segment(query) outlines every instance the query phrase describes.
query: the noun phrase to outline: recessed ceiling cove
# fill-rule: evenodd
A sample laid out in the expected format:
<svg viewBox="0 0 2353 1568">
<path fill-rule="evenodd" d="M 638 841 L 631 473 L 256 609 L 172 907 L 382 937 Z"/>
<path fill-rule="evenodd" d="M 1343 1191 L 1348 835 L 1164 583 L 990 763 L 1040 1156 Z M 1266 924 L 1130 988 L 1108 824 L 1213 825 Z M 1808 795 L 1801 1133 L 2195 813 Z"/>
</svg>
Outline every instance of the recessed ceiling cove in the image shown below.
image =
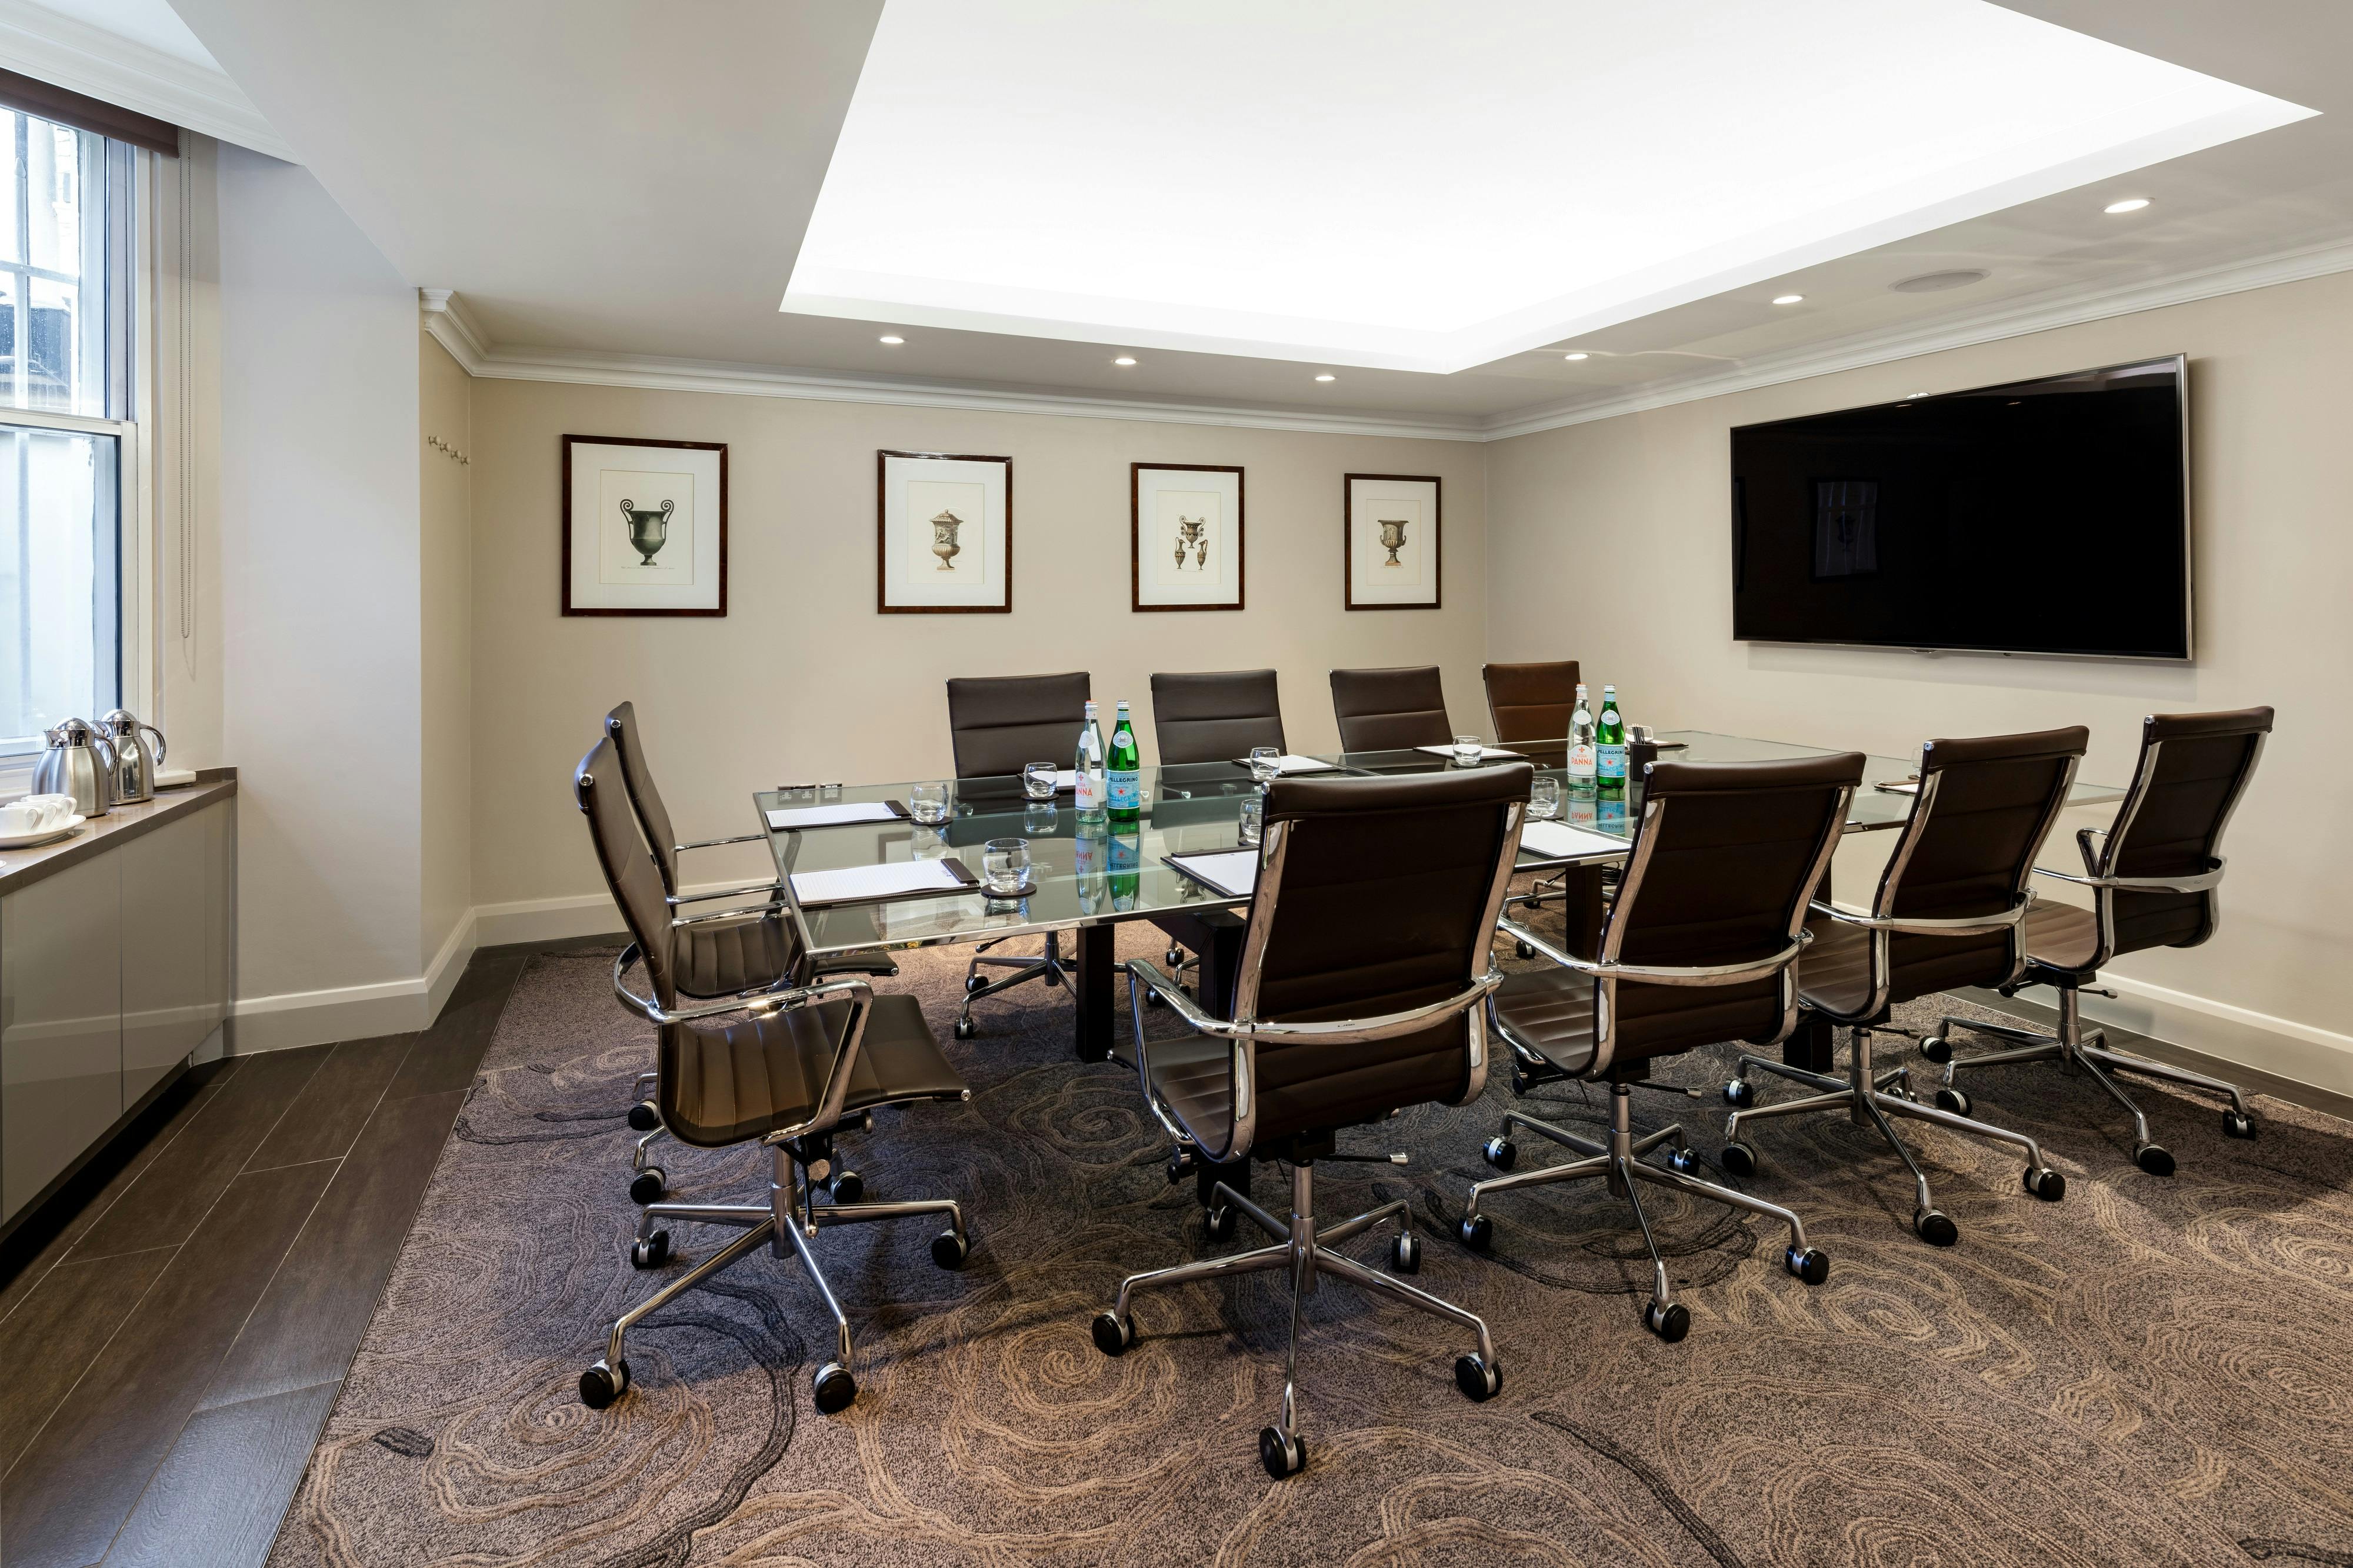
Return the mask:
<svg viewBox="0 0 2353 1568">
<path fill-rule="evenodd" d="M 782 303 L 800 314 L 1447 374 L 2276 127 L 2314 110 L 1976 0 L 888 0 Z"/>
</svg>

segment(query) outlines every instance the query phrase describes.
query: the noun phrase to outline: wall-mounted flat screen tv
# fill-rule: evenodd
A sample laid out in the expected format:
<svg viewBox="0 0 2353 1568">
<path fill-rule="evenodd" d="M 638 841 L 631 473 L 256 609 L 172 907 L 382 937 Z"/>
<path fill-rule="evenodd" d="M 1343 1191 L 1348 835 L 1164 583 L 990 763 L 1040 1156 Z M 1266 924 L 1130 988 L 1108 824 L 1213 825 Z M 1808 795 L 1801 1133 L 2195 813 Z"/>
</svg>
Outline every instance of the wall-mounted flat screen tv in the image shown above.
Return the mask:
<svg viewBox="0 0 2353 1568">
<path fill-rule="evenodd" d="M 1734 637 L 1739 640 L 2184 660 L 2192 654 L 2185 359 L 2176 357 L 1736 428 L 1731 433 Z"/>
</svg>

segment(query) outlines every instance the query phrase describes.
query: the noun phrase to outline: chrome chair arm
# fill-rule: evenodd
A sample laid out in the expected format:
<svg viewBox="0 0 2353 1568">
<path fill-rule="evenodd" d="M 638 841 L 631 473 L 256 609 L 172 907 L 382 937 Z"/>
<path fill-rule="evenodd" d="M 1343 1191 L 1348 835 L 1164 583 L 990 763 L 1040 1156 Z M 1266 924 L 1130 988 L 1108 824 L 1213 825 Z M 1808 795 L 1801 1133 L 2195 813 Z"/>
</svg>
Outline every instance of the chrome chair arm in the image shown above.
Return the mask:
<svg viewBox="0 0 2353 1568">
<path fill-rule="evenodd" d="M 2099 857 L 2092 842 L 2094 837 L 2106 838 L 2110 830 L 2085 826 L 2078 830 L 2075 836 L 2080 856 L 2087 874 L 2097 876 Z"/>
<path fill-rule="evenodd" d="M 2020 923 L 2036 899 L 2031 890 L 2009 910 L 1997 915 L 1938 919 L 1908 917 L 1877 917 L 1862 914 L 1820 900 L 1810 900 L 1810 911 L 1842 923 L 1866 929 L 1897 933 L 1948 936 L 2000 932 Z"/>
<path fill-rule="evenodd" d="M 673 909 L 690 904 L 756 893 L 775 894 L 782 889 L 781 879 L 772 879 L 765 881 L 726 886 L 695 893 L 665 896 L 665 903 Z"/>
<path fill-rule="evenodd" d="M 1136 1062 L 1141 1091 L 1154 1116 L 1177 1142 L 1191 1144 L 1212 1163 L 1226 1163 L 1247 1155 L 1254 1138 L 1255 1107 L 1255 1040 L 1231 1034 L 1231 1026 L 1208 1015 L 1181 986 L 1147 960 L 1128 961 Z M 1144 1030 L 1143 1004 L 1139 984 L 1160 997 L 1194 1034 L 1223 1035 L 1229 1046 L 1229 1068 L 1232 1089 L 1232 1115 L 1224 1144 L 1214 1148 L 1180 1124 L 1155 1091 L 1149 1066 L 1149 1045 Z"/>
<path fill-rule="evenodd" d="M 681 1006 L 664 1007 L 651 997 L 630 992 L 624 978 L 628 969 L 641 961 L 641 949 L 634 942 L 626 946 L 615 961 L 612 976 L 615 994 L 628 1010 L 656 1026 L 667 1026 L 733 1013 L 755 1010 L 795 1010 L 851 994 L 871 1001 L 871 987 L 864 978 L 853 976 L 805 986 L 781 980 L 768 986 L 750 988 L 727 996 Z"/>
<path fill-rule="evenodd" d="M 762 833 L 755 833 L 681 844 L 673 846 L 673 854 L 693 849 L 751 843 L 765 843 L 768 835 Z"/>
<path fill-rule="evenodd" d="M 1785 969 L 1794 962 L 1810 939 L 1810 933 L 1800 932 L 1799 939 L 1777 953 L 1764 959 L 1723 965 L 1699 966 L 1664 966 L 1632 964 L 1611 961 L 1589 960 L 1572 954 L 1509 920 L 1498 921 L 1499 930 L 1525 942 L 1541 955 L 1564 967 L 1598 977 L 1628 980 L 1644 984 L 1694 986 L 1727 985 L 1767 978 Z"/>
<path fill-rule="evenodd" d="M 2038 866 L 2033 873 L 2073 884 L 2096 889 L 2132 891 L 2189 893 L 2208 891 L 2218 886 L 2223 876 L 2226 864 L 2225 857 L 2214 857 L 2209 871 L 2184 877 L 2130 878 L 2093 875 L 2080 876 Z"/>
</svg>

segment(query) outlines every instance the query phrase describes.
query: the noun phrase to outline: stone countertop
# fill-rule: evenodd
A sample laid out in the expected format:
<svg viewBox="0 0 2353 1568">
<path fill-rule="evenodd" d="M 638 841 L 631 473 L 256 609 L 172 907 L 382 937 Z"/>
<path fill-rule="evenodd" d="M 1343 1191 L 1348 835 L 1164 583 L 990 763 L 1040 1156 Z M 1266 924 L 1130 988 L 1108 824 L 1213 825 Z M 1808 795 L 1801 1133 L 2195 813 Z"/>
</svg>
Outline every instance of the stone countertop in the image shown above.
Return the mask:
<svg viewBox="0 0 2353 1568">
<path fill-rule="evenodd" d="M 151 802 L 119 806 L 86 823 L 72 837 L 30 849 L 0 849 L 0 896 L 7 895 L 79 862 L 110 850 L 159 826 L 234 795 L 237 788 L 235 768 L 199 769 L 195 784 L 158 792 Z"/>
</svg>

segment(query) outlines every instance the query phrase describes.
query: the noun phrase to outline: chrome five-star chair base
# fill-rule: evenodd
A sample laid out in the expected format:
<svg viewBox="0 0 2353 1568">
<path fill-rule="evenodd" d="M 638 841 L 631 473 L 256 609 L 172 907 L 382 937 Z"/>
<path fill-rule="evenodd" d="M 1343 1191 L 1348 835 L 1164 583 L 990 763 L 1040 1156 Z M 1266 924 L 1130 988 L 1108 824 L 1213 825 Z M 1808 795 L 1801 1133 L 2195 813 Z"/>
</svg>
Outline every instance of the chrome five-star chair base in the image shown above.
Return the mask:
<svg viewBox="0 0 2353 1568">
<path fill-rule="evenodd" d="M 1094 1319 L 1092 1331 L 1096 1346 L 1107 1355 L 1121 1356 L 1134 1342 L 1135 1331 L 1128 1306 L 1134 1292 L 1245 1273 L 1282 1270 L 1290 1275 L 1292 1299 L 1283 1386 L 1278 1422 L 1260 1433 L 1261 1459 L 1271 1476 L 1282 1479 L 1302 1468 L 1305 1457 L 1296 1421 L 1297 1360 L 1301 1302 L 1325 1276 L 1470 1329 L 1476 1335 L 1477 1352 L 1459 1357 L 1453 1367 L 1459 1390 L 1476 1402 L 1493 1397 L 1500 1389 L 1500 1367 L 1487 1327 L 1480 1316 L 1330 1249 L 1394 1216 L 1400 1228 L 1390 1247 L 1390 1263 L 1401 1274 L 1419 1271 L 1421 1246 L 1411 1231 L 1409 1204 L 1399 1199 L 1319 1230 L 1314 1213 L 1313 1162 L 1293 1164 L 1291 1215 L 1286 1225 L 1222 1182 L 1215 1186 L 1216 1200 L 1246 1216 L 1276 1240 L 1269 1246 L 1222 1258 L 1208 1258 L 1131 1276 L 1123 1281 L 1114 1307 Z M 1210 1224 L 1214 1234 L 1220 1223 L 1213 1213 Z"/>
<path fill-rule="evenodd" d="M 1929 1184 L 1915 1157 L 1888 1120 L 1891 1114 L 1928 1122 L 1978 1138 L 2011 1144 L 2025 1151 L 2028 1162 L 2022 1179 L 2026 1190 L 2043 1201 L 2057 1202 L 2066 1190 L 2063 1175 L 2049 1165 L 2034 1138 L 1973 1119 L 1954 1110 L 1922 1104 L 1913 1098 L 1907 1068 L 1875 1069 L 1872 1028 L 1855 1026 L 1847 1080 L 1747 1054 L 1740 1056 L 1736 1075 L 1725 1087 L 1725 1099 L 1736 1108 L 1726 1121 L 1723 1165 L 1735 1175 L 1750 1175 L 1758 1167 L 1755 1149 L 1738 1139 L 1743 1121 L 1810 1112 L 1844 1110 L 1858 1126 L 1874 1127 L 1911 1170 L 1915 1184 L 1915 1230 L 1923 1239 L 1939 1247 L 1957 1241 L 1957 1225 L 1934 1204 Z M 1759 1106 L 1747 1075 L 1752 1068 L 1788 1078 L 1821 1092 L 1799 1100 Z"/>
<path fill-rule="evenodd" d="M 1683 1340 L 1691 1326 L 1688 1310 L 1673 1300 L 1671 1279 L 1636 1192 L 1637 1184 L 1646 1183 L 1774 1219 L 1788 1226 L 1790 1238 L 1782 1261 L 1789 1273 L 1810 1284 L 1820 1284 L 1830 1271 L 1827 1255 L 1808 1244 L 1801 1218 L 1794 1211 L 1692 1175 L 1699 1164 L 1678 1123 L 1636 1137 L 1631 1127 L 1630 1083 L 1611 1084 L 1611 1125 L 1606 1145 L 1518 1111 L 1506 1111 L 1501 1131 L 1482 1147 L 1482 1156 L 1494 1169 L 1510 1173 L 1517 1161 L 1517 1147 L 1509 1135 L 1514 1126 L 1525 1129 L 1586 1156 L 1565 1163 L 1492 1177 L 1472 1185 L 1458 1231 L 1465 1244 L 1483 1252 L 1492 1245 L 1492 1223 L 1480 1210 L 1484 1197 L 1501 1191 L 1598 1177 L 1605 1179 L 1609 1194 L 1624 1199 L 1633 1213 L 1654 1265 L 1653 1294 L 1641 1311 L 1643 1325 L 1669 1343 Z M 1641 1156 L 1662 1143 L 1672 1143 L 1668 1169 L 1643 1163 Z"/>
<path fill-rule="evenodd" d="M 974 1002 L 1031 981 L 1041 980 L 1050 986 L 1064 987 L 1067 973 L 1060 955 L 1058 931 L 1046 931 L 1040 955 L 991 955 L 989 951 L 997 942 L 980 943 L 969 963 L 965 985 L 965 993 L 953 1032 L 957 1039 L 972 1039 L 977 1031 L 970 1012 Z M 1008 968 L 1015 972 L 1000 979 L 985 980 L 979 973 L 984 966 Z"/>
<path fill-rule="evenodd" d="M 2231 1106 L 2222 1113 L 2223 1131 L 2232 1138 L 2253 1139 L 2257 1129 L 2241 1089 L 2227 1081 L 2182 1068 L 2108 1048 L 2103 1034 L 2094 1030 L 2087 1038 L 2083 1032 L 2076 988 L 2062 986 L 2059 990 L 2059 1017 L 2057 1032 L 2038 1031 L 2018 1025 L 1951 1016 L 1941 1018 L 1937 1033 L 1922 1041 L 1922 1052 L 1930 1061 L 1944 1063 L 1943 1087 L 1936 1096 L 1938 1105 L 1967 1114 L 1971 1107 L 1968 1094 L 1952 1085 L 1955 1073 L 1962 1069 L 2053 1059 L 2081 1068 L 2129 1113 L 2135 1123 L 2135 1163 L 2148 1174 L 2170 1175 L 2177 1166 L 2173 1155 L 2153 1140 L 2146 1115 L 2111 1075 L 2112 1070 L 2127 1071 L 2228 1097 Z M 2011 1047 L 1964 1058 L 1952 1055 L 1950 1037 L 1957 1026 L 2013 1043 Z"/>
</svg>

